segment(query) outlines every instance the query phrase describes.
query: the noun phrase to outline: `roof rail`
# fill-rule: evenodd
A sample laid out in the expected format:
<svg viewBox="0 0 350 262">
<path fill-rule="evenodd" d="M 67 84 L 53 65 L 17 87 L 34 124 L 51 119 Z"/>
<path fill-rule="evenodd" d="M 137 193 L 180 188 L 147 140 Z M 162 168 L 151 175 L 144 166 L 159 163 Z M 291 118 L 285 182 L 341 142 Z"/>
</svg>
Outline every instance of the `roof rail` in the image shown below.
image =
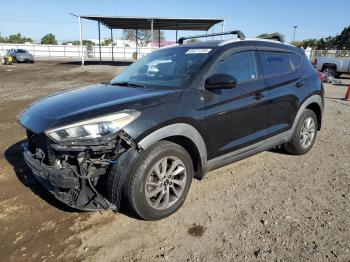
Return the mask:
<svg viewBox="0 0 350 262">
<path fill-rule="evenodd" d="M 279 35 L 269 35 L 271 36 L 261 37 L 256 37 L 260 39 L 272 40 L 279 41 L 279 42 L 284 43 L 284 42 L 283 38 Z"/>
<path fill-rule="evenodd" d="M 183 44 L 185 40 L 197 38 L 201 38 L 206 37 L 216 36 L 232 34 L 236 35 L 242 40 L 246 39 L 245 38 L 245 36 L 240 30 L 236 30 L 234 31 L 222 32 L 220 33 L 208 34 L 192 36 L 184 37 L 179 38 L 178 41 L 179 44 Z"/>
</svg>

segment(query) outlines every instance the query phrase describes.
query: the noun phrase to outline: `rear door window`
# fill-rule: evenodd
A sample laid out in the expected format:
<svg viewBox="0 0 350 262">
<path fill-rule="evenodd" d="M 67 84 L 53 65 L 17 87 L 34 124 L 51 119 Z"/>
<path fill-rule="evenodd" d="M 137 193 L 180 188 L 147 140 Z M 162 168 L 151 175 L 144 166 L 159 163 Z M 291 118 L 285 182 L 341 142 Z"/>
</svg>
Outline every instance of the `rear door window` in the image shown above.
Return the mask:
<svg viewBox="0 0 350 262">
<path fill-rule="evenodd" d="M 222 60 L 217 64 L 215 69 L 215 73 L 225 74 L 229 74 L 235 77 L 238 83 L 256 79 L 258 76 L 254 52 L 248 51 L 249 52 L 244 52 L 232 55 Z"/>
<path fill-rule="evenodd" d="M 270 52 L 260 51 L 259 54 L 261 62 L 262 72 L 264 76 L 270 76 L 287 73 L 292 71 L 292 67 L 287 53 L 277 52 Z"/>
</svg>

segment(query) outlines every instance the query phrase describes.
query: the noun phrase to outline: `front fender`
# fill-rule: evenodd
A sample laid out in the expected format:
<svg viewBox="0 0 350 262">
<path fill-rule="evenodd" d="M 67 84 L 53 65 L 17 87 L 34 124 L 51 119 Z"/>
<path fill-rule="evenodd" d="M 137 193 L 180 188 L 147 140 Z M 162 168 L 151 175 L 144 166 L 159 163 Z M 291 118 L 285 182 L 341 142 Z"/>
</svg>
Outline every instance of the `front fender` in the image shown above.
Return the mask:
<svg viewBox="0 0 350 262">
<path fill-rule="evenodd" d="M 188 124 L 184 123 L 175 123 L 177 124 L 172 124 L 161 128 L 151 133 L 141 140 L 138 144 L 142 149 L 146 149 L 156 142 L 172 136 L 182 136 L 187 138 L 191 140 L 196 146 L 200 155 L 202 167 L 205 168 L 207 164 L 207 152 L 205 143 L 200 133 L 192 126 Z"/>
</svg>

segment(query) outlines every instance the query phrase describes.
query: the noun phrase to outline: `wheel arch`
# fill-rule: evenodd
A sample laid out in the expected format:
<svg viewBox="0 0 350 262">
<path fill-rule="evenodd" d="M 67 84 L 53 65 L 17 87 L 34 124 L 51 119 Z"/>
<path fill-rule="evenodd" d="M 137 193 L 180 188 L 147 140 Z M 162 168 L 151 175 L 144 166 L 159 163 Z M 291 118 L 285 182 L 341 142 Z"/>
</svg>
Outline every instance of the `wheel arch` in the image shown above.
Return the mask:
<svg viewBox="0 0 350 262">
<path fill-rule="evenodd" d="M 207 164 L 207 152 L 205 143 L 201 135 L 196 128 L 188 124 L 184 123 L 176 123 L 161 128 L 148 135 L 139 142 L 138 144 L 141 148 L 145 150 L 156 142 L 163 140 L 171 141 L 184 147 L 191 157 L 194 165 L 195 177 L 201 179 L 203 176 L 203 171 Z"/>
<path fill-rule="evenodd" d="M 202 163 L 200 153 L 197 147 L 193 141 L 187 137 L 183 136 L 171 136 L 163 139 L 163 140 L 169 141 L 177 144 L 183 147 L 189 154 L 192 160 L 194 173 L 194 177 L 200 179 L 203 177 L 202 167 Z"/>
<path fill-rule="evenodd" d="M 322 112 L 321 108 L 319 104 L 315 102 L 313 102 L 307 106 L 306 109 L 312 110 L 315 114 L 317 119 L 317 130 L 320 130 L 321 129 L 322 121 Z"/>
<path fill-rule="evenodd" d="M 317 95 L 313 95 L 306 99 L 301 105 L 295 118 L 292 129 L 290 130 L 292 131 L 294 130 L 302 114 L 305 110 L 305 109 L 309 109 L 315 112 L 317 119 L 319 123 L 318 126 L 318 130 L 320 130 L 322 120 L 323 110 L 323 101 L 322 97 L 318 94 Z"/>
<path fill-rule="evenodd" d="M 322 65 L 322 69 L 320 70 L 324 70 L 324 68 L 329 67 L 334 67 L 336 72 L 337 70 L 337 65 L 333 63 L 325 63 Z"/>
</svg>

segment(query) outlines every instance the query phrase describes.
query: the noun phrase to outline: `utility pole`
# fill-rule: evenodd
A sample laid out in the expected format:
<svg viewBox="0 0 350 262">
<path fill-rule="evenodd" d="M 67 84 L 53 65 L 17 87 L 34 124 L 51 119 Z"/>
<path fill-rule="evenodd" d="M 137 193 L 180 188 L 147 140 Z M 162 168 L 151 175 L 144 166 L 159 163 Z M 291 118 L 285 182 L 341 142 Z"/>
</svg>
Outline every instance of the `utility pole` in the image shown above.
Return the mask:
<svg viewBox="0 0 350 262">
<path fill-rule="evenodd" d="M 84 67 L 84 49 L 82 37 L 82 25 L 81 18 L 80 16 L 78 17 L 79 21 L 79 25 L 80 41 L 80 47 L 81 63 L 82 67 Z"/>
<path fill-rule="evenodd" d="M 295 36 L 296 30 L 298 26 L 294 25 L 296 26 L 293 26 L 293 30 L 294 28 L 293 33 L 293 42 L 295 42 Z"/>
<path fill-rule="evenodd" d="M 151 19 L 151 46 L 153 52 L 154 46 L 154 21 L 155 20 Z"/>
<path fill-rule="evenodd" d="M 84 57 L 84 49 L 83 42 L 82 37 L 83 39 L 82 26 L 82 20 L 81 22 L 82 17 L 74 14 L 72 13 L 68 13 L 71 15 L 78 18 L 79 26 L 80 42 L 79 55 L 81 58 L 81 64 L 84 69 L 84 62 L 85 64 Z"/>
<path fill-rule="evenodd" d="M 99 46 L 99 60 L 100 64 L 102 64 L 101 55 L 101 38 L 100 21 L 98 21 L 98 32 Z"/>
</svg>

